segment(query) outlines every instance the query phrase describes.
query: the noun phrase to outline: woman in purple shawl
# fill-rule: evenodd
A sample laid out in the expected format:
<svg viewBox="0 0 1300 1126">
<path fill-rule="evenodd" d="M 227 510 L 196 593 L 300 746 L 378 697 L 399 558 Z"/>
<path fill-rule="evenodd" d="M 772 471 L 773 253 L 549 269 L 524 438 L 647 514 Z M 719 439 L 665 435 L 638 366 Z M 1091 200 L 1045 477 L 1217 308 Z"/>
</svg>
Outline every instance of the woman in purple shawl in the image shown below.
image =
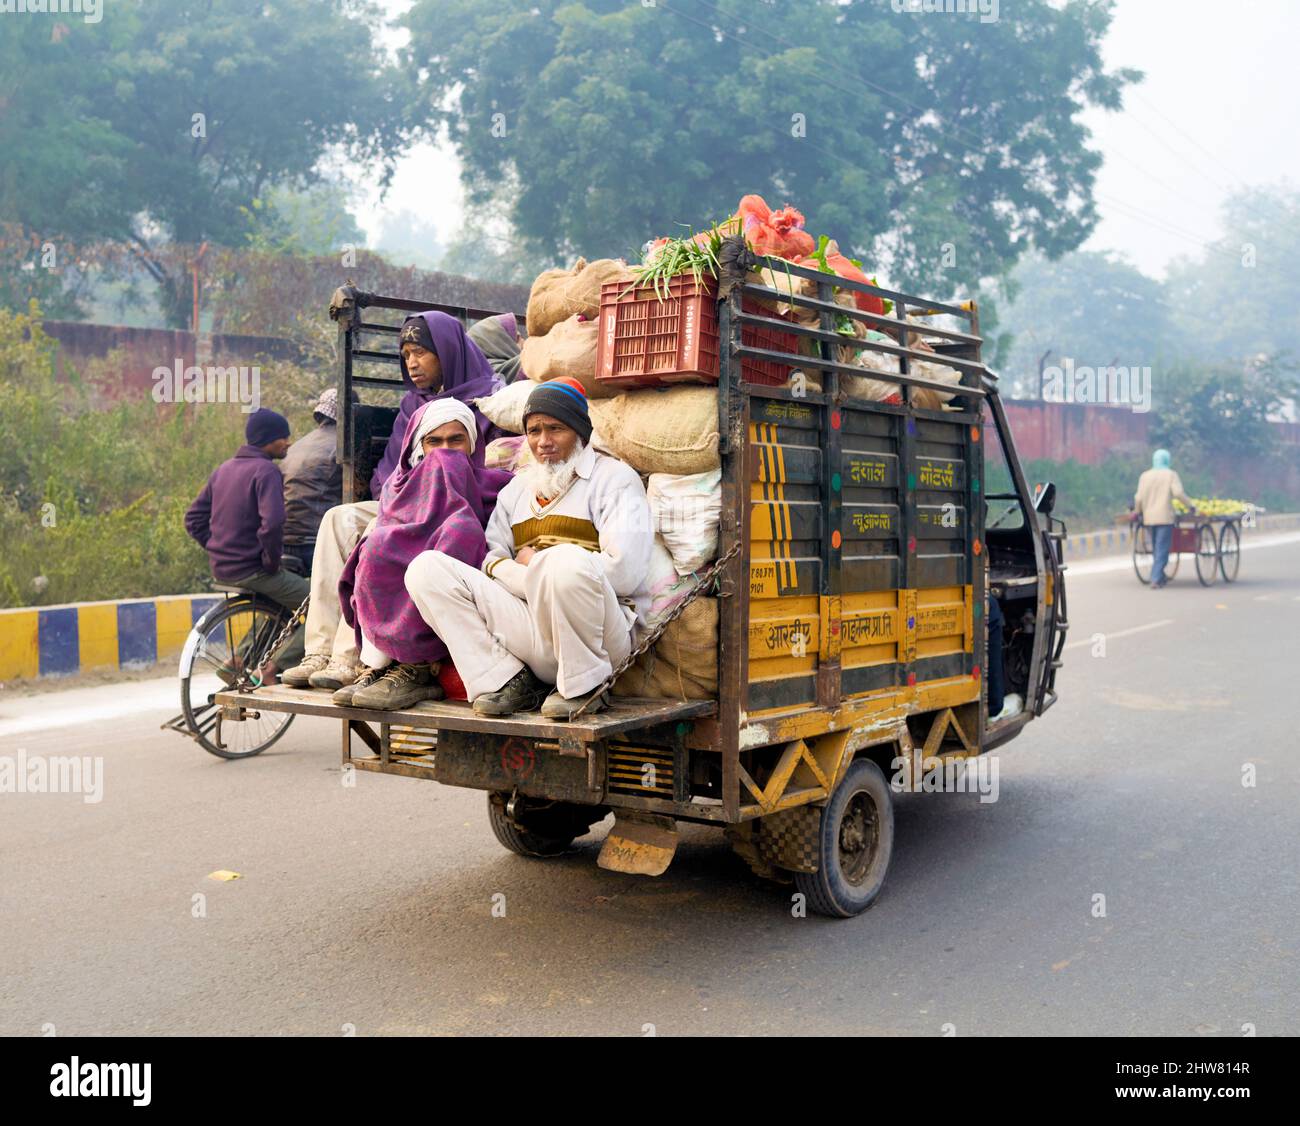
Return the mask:
<svg viewBox="0 0 1300 1126">
<path fill-rule="evenodd" d="M 412 604 L 404 583 L 406 568 L 419 553 L 437 549 L 477 568 L 488 551 L 483 530 L 501 488 L 512 479 L 507 472 L 482 468 L 482 449 L 475 414 L 455 397 L 433 400 L 417 408 L 406 425 L 399 464 L 383 485 L 376 522 L 348 559 L 338 586 L 343 618 L 357 631 L 363 667 L 356 681 L 333 694 L 336 703 L 388 711 L 443 696 L 436 676 L 448 650 Z"/>
<path fill-rule="evenodd" d="M 371 496 L 379 499 L 384 482 L 399 464 L 404 448 L 402 437 L 413 415 L 424 403 L 454 398 L 472 406 L 474 399 L 490 396 L 505 385 L 459 321 L 446 313 L 430 310 L 407 318 L 403 323 L 399 337 L 399 357 L 402 380 L 408 390 L 401 400 L 389 442 L 371 480 Z M 487 444 L 502 433 L 475 409 L 476 433 L 473 458 L 475 465 L 481 467 Z"/>
</svg>

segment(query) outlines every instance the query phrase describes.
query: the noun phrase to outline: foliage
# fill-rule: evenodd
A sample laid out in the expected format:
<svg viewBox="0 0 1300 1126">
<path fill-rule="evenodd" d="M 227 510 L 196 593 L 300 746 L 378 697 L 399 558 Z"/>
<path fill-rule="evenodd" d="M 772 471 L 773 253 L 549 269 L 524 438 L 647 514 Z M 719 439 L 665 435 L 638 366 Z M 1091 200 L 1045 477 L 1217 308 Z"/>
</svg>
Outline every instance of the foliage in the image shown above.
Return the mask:
<svg viewBox="0 0 1300 1126">
<path fill-rule="evenodd" d="M 1160 368 L 1163 357 L 1174 349 L 1167 298 L 1161 285 L 1115 254 L 1076 250 L 1053 263 L 1041 254 L 1026 255 L 1011 274 L 1012 300 L 1001 309 L 1000 322 L 1014 337 L 1000 373 L 1004 384 L 1029 397 L 1038 397 L 1041 391 L 1040 374 L 1044 366 L 1060 366 L 1067 357 L 1078 365 L 1098 368 L 1115 365 Z"/>
<path fill-rule="evenodd" d="M 404 20 L 412 35 L 407 70 L 420 73 L 422 104 L 438 106 L 460 158 L 471 205 L 490 200 L 503 178 L 516 178 L 509 216 L 523 243 L 552 256 L 616 256 L 682 224 L 695 231 L 748 191 L 795 204 L 853 256 L 886 266 L 895 282 L 941 296 L 1003 272 L 1030 244 L 1056 255 L 1081 243 L 1096 223 L 1091 189 L 1099 160 L 1077 115 L 1090 104 L 1118 109 L 1121 90 L 1137 73 L 1104 71 L 1098 50 L 1112 14 L 1109 0 L 1076 0 L 1063 6 L 1024 0 L 1013 19 L 984 24 L 957 18 L 882 18 L 878 0 L 629 4 L 621 0 L 418 0 Z M 945 242 L 957 248 L 955 266 L 941 265 Z"/>
<path fill-rule="evenodd" d="M 68 384 L 55 381 L 56 344 L 41 331 L 39 310 L 34 306 L 28 315 L 0 311 L 0 442 L 6 451 L 0 469 L 0 606 L 32 605 L 188 592 L 204 589 L 208 578 L 207 556 L 185 533 L 181 517 L 214 467 L 239 448 L 245 416 L 235 404 L 158 405 L 149 398 L 102 403 L 104 387 L 118 382 L 114 356 Z M 311 427 L 310 406 L 328 378 L 281 363 L 262 364 L 262 403 L 287 415 L 297 436 Z"/>
<path fill-rule="evenodd" d="M 378 14 L 371 0 L 138 0 L 118 5 L 102 23 L 9 20 L 0 46 L 6 113 L 0 116 L 0 146 L 7 155 L 0 181 L 0 215 L 50 239 L 114 239 L 131 246 L 137 260 L 161 287 L 170 324 L 183 327 L 189 319 L 188 263 L 176 264 L 159 248 L 167 245 L 240 244 L 248 231 L 247 210 L 272 187 L 308 187 L 319 180 L 321 157 L 338 151 L 372 169 L 375 180 L 385 183 L 405 129 L 400 111 L 402 76 L 384 61 L 376 37 Z"/>
<path fill-rule="evenodd" d="M 1243 189 L 1228 197 L 1222 210 L 1225 238 L 1206 247 L 1200 258 L 1178 260 L 1169 268 L 1167 288 L 1177 330 L 1199 358 L 1242 359 L 1262 355 L 1295 354 L 1300 334 L 1300 306 L 1295 296 L 1300 290 L 1300 189 L 1285 185 Z"/>
<path fill-rule="evenodd" d="M 341 252 L 345 246 L 357 247 L 364 243 L 365 235 L 348 209 L 349 197 L 347 189 L 340 184 L 324 183 L 302 191 L 274 187 L 243 209 L 251 227 L 245 244 L 253 251 L 304 256 L 328 255 Z"/>
<path fill-rule="evenodd" d="M 1152 441 L 1172 451 L 1178 464 L 1205 470 L 1237 460 L 1265 466 L 1277 460 L 1280 450 L 1277 429 L 1269 420 L 1277 416 L 1284 403 L 1300 394 L 1299 370 L 1291 363 L 1266 356 L 1247 364 L 1204 366 L 1188 365 L 1177 369 L 1166 383 L 1159 401 L 1159 413 L 1153 418 Z M 1222 472 L 1215 483 L 1221 488 L 1227 483 Z"/>
</svg>

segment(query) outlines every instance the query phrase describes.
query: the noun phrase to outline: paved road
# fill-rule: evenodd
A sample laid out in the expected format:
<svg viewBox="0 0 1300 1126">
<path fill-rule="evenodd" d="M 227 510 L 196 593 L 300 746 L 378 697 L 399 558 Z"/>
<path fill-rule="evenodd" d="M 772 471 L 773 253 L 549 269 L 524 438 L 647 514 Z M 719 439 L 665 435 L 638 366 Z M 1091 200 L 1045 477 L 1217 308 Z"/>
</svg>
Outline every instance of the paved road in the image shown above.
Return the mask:
<svg viewBox="0 0 1300 1126">
<path fill-rule="evenodd" d="M 999 755 L 1000 800 L 982 805 L 974 793 L 900 798 L 893 872 L 877 907 L 851 922 L 791 917 L 788 891 L 755 879 L 715 833 L 688 827 L 672 869 L 658 881 L 605 873 L 594 865 L 603 825 L 570 857 L 537 863 L 506 854 L 489 834 L 482 794 L 367 774 L 352 789 L 341 785 L 335 724 L 301 717 L 274 751 L 248 762 L 222 763 L 156 726 L 169 712 L 153 685 L 0 701 L 0 753 L 104 755 L 103 801 L 88 804 L 78 795 L 1 794 L 0 1034 L 171 1033 L 512 1033 L 681 1034 L 860 1033 L 1055 1034 L 1237 1035 L 1249 1023 L 1262 1035 L 1300 1032 L 1300 745 L 1300 542 L 1246 554 L 1239 585 L 1202 590 L 1186 573 L 1162 593 L 1139 588 L 1129 572 L 1086 563 L 1069 586 L 1074 647 L 1061 678 L 1062 703 Z M 36 707 L 67 722 L 53 731 L 23 730 Z M 241 874 L 227 883 L 207 878 L 221 868 Z M 492 916 L 494 895 L 505 895 L 505 917 Z M 1105 634 L 1105 656 L 1094 656 L 1093 634 Z M 1255 787 L 1242 786 L 1245 763 L 1256 769 Z"/>
</svg>

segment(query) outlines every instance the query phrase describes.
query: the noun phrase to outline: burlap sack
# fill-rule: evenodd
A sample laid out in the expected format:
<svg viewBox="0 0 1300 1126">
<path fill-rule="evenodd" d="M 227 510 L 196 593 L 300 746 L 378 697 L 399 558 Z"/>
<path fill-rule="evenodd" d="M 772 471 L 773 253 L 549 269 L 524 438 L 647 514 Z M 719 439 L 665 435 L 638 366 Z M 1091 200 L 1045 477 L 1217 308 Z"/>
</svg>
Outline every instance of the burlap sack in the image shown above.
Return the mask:
<svg viewBox="0 0 1300 1126">
<path fill-rule="evenodd" d="M 579 320 L 576 314 L 557 324 L 545 336 L 531 337 L 524 341 L 521 356 L 521 369 L 533 383 L 541 383 L 563 377 L 573 378 L 581 383 L 589 398 L 608 398 L 618 393 L 618 388 L 597 381 L 595 377 L 599 320 Z"/>
<path fill-rule="evenodd" d="M 716 697 L 718 689 L 718 632 L 719 618 L 718 599 L 702 596 L 685 609 L 681 617 L 670 624 L 654 647 L 623 674 L 613 687 L 613 695 L 665 699 L 708 699 Z"/>
<path fill-rule="evenodd" d="M 613 454 L 643 474 L 662 473 L 685 474 L 701 473 L 720 467 L 717 389 L 708 387 L 681 386 L 671 388 L 630 391 L 610 399 L 590 402 L 590 411 L 593 422 Z"/>
<path fill-rule="evenodd" d="M 523 434 L 523 416 L 528 396 L 536 387 L 528 380 L 519 379 L 491 395 L 474 399 L 474 406 L 491 422 L 502 430 L 512 434 Z"/>
<path fill-rule="evenodd" d="M 621 260 L 603 259 L 588 263 L 580 257 L 572 268 L 548 270 L 539 275 L 532 286 L 527 307 L 526 325 L 529 338 L 545 336 L 555 325 L 580 312 L 594 322 L 599 316 L 601 286 L 606 282 L 615 281 L 631 282 L 633 274 Z"/>
</svg>

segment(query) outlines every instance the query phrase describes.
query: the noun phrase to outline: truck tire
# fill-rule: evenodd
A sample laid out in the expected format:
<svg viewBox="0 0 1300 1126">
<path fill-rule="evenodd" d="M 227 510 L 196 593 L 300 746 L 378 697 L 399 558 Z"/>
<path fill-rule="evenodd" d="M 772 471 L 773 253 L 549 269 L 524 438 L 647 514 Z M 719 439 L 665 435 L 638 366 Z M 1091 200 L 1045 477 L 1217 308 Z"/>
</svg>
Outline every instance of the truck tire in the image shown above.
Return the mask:
<svg viewBox="0 0 1300 1126">
<path fill-rule="evenodd" d="M 568 803 L 556 802 L 530 809 L 526 807 L 516 809 L 513 820 L 505 810 L 511 795 L 499 792 L 488 793 L 488 808 L 491 828 L 498 841 L 508 850 L 519 855 L 540 858 L 556 857 L 567 851 L 575 838 L 585 834 L 593 823 L 605 815 L 604 809 Z"/>
<path fill-rule="evenodd" d="M 818 871 L 811 873 L 795 872 L 796 888 L 806 896 L 809 905 L 817 914 L 848 919 L 870 908 L 883 887 L 892 852 L 894 822 L 891 795 L 887 781 L 877 764 L 867 759 L 858 759 L 852 764 L 822 810 L 819 838 Z"/>
</svg>

